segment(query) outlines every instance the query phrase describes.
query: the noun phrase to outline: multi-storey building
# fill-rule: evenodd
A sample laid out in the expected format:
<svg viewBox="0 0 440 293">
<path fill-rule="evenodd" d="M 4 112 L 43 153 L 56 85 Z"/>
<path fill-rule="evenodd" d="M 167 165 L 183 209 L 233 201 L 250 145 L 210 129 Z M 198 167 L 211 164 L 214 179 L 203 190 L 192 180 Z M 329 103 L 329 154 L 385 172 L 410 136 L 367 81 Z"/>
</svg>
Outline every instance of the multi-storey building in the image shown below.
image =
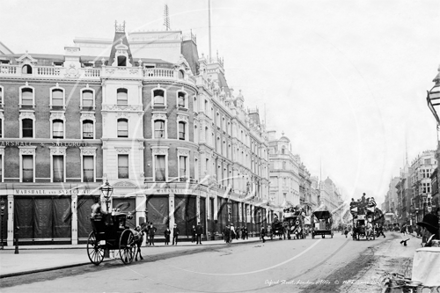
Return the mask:
<svg viewBox="0 0 440 293">
<path fill-rule="evenodd" d="M 341 210 L 341 205 L 343 204 L 343 200 L 342 199 L 341 194 L 338 189 L 334 182 L 328 177 L 323 181 L 321 181 L 320 186 L 320 207 L 326 208 L 327 210 L 335 212 Z"/>
<path fill-rule="evenodd" d="M 397 214 L 399 215 L 398 222 L 403 223 L 411 224 L 411 207 L 412 189 L 410 188 L 410 184 L 409 169 L 408 165 L 404 165 L 406 166 L 400 171 L 400 176 L 399 180 L 395 186 L 397 195 Z"/>
<path fill-rule="evenodd" d="M 311 210 L 312 203 L 311 202 L 312 189 L 311 185 L 312 183 L 311 179 L 311 175 L 304 164 L 301 162 L 299 165 L 298 174 L 299 172 L 300 182 L 299 187 L 300 199 L 300 203 L 301 205 L 306 207 L 307 212 L 310 212 Z"/>
<path fill-rule="evenodd" d="M 392 213 L 397 215 L 397 208 L 398 200 L 396 186 L 400 180 L 400 178 L 399 177 L 395 177 L 390 180 L 390 181 L 387 193 L 385 197 L 385 203 L 386 201 L 384 212 L 387 212 Z"/>
<path fill-rule="evenodd" d="M 412 205 L 414 208 L 414 220 L 417 222 L 422 220 L 423 216 L 427 213 L 432 212 L 432 200 L 431 177 L 432 174 L 437 167 L 437 161 L 435 158 L 435 150 L 429 150 L 423 152 L 416 158 L 413 161 L 410 168 L 410 172 L 409 176 L 411 181 L 411 186 L 413 193 L 412 201 Z"/>
<path fill-rule="evenodd" d="M 222 59 L 199 58 L 195 37 L 183 35 L 180 31 L 125 33 L 125 25 L 115 25 L 114 40 L 76 38 L 73 46 L 65 47 L 65 55 L 31 54 L 14 54 L 1 45 L 0 85 L 0 197 L 8 202 L 8 214 L 3 218 L 8 228 L 7 241 L 11 245 L 16 226 L 22 242 L 61 242 L 76 243 L 85 240 L 91 228 L 88 219 L 93 197 L 100 196 L 99 187 L 107 180 L 115 189 L 108 209 L 120 208 L 136 213 L 130 225 L 137 225 L 147 220 L 155 223 L 159 234 L 169 225 L 177 224 L 183 236 L 190 236 L 190 227 L 200 221 L 205 229 L 205 235 L 213 236 L 220 233 L 227 222 L 248 226 L 250 233 L 257 233 L 270 214 L 269 194 L 268 137 L 257 113 L 245 111 L 243 95 L 235 95 L 227 85 Z"/>
<path fill-rule="evenodd" d="M 301 203 L 300 198 L 300 188 L 301 178 L 299 173 L 301 163 L 298 156 L 292 154 L 290 139 L 283 135 L 278 139 L 276 136 L 276 131 L 269 131 L 269 148 L 270 170 L 270 194 L 271 200 L 275 205 L 283 207 L 299 205 Z"/>
</svg>

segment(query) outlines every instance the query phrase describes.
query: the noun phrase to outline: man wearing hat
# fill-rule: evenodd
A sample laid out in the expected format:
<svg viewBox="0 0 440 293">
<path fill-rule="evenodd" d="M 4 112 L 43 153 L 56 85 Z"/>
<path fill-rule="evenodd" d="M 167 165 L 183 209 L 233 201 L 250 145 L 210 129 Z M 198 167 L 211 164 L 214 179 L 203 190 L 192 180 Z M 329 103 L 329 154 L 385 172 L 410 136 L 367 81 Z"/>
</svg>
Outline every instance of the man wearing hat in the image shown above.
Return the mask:
<svg viewBox="0 0 440 293">
<path fill-rule="evenodd" d="M 428 247 L 432 246 L 432 240 L 440 240 L 439 233 L 438 218 L 436 215 L 432 214 L 426 214 L 423 219 L 422 222 L 418 222 L 417 225 L 421 227 L 422 231 L 422 235 L 425 235 L 427 240 L 423 246 Z"/>
</svg>

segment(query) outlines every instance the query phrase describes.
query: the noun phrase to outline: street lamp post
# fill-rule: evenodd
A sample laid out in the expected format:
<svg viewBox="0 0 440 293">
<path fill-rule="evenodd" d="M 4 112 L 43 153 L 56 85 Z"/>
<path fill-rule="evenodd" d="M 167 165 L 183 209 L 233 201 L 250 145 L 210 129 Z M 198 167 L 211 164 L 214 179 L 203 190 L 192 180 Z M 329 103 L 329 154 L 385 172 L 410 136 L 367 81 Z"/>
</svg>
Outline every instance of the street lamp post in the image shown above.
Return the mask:
<svg viewBox="0 0 440 293">
<path fill-rule="evenodd" d="M 105 200 L 106 208 L 106 212 L 109 213 L 109 202 L 113 192 L 113 188 L 109 183 L 107 179 L 106 182 L 106 183 L 99 188 Z"/>
<path fill-rule="evenodd" d="M 440 119 L 436 109 L 440 109 L 440 65 L 438 69 L 438 73 L 436 76 L 433 80 L 435 84 L 433 88 L 429 91 L 427 91 L 427 103 L 428 107 L 432 113 L 436 120 L 437 124 L 437 136 L 438 144 L 436 158 L 439 159 L 439 139 Z M 439 229 L 439 235 L 440 233 L 440 207 L 437 208 L 437 213 L 439 221 L 438 223 Z"/>
</svg>

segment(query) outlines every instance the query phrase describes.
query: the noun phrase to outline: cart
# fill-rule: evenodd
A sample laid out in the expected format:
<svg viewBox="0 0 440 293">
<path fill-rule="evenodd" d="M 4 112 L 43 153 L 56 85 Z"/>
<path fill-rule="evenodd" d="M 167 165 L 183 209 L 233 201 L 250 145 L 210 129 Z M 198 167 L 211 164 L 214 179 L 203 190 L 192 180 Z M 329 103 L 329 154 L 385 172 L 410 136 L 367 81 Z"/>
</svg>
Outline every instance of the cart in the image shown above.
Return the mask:
<svg viewBox="0 0 440 293">
<path fill-rule="evenodd" d="M 332 239 L 334 234 L 332 230 L 332 214 L 328 211 L 323 210 L 325 211 L 314 211 L 311 217 L 311 230 L 312 238 L 313 240 L 316 236 L 321 235 L 324 239 L 326 235 L 330 235 Z"/>
<path fill-rule="evenodd" d="M 111 214 L 104 214 L 90 218 L 93 230 L 89 235 L 87 242 L 87 253 L 90 260 L 93 264 L 98 265 L 102 262 L 105 257 L 109 257 L 109 251 L 111 250 L 119 252 L 120 259 L 124 264 L 128 264 L 132 262 L 134 258 L 137 246 L 143 235 L 138 231 L 131 229 L 126 226 L 126 221 L 128 217 L 125 213 L 114 212 Z"/>
</svg>

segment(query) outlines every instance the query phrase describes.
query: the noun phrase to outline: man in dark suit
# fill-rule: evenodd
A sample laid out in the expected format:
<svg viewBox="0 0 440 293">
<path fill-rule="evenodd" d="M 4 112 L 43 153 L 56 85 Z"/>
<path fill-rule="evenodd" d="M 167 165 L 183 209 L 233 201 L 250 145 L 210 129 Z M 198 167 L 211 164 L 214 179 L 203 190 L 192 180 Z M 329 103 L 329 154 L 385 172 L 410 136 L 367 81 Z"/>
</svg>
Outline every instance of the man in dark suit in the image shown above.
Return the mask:
<svg viewBox="0 0 440 293">
<path fill-rule="evenodd" d="M 172 245 L 177 245 L 178 239 L 178 237 L 180 233 L 180 231 L 176 224 L 174 224 L 173 233 L 173 238 Z"/>
<path fill-rule="evenodd" d="M 200 223 L 198 223 L 196 229 L 197 240 L 196 244 L 202 244 L 201 241 L 201 236 L 203 233 L 203 228 Z"/>
</svg>

